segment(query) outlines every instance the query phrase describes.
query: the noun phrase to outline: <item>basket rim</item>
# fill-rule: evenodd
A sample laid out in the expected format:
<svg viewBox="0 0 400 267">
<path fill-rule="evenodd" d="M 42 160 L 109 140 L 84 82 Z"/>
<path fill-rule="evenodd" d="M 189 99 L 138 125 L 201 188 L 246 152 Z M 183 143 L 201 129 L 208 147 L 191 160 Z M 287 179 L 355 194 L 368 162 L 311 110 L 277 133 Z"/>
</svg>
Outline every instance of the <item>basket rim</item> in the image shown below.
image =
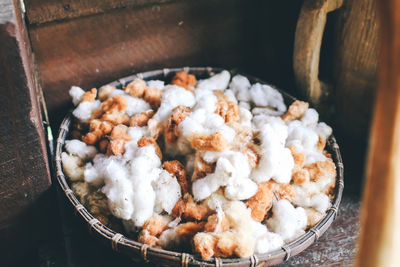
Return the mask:
<svg viewBox="0 0 400 267">
<path fill-rule="evenodd" d="M 333 203 L 322 220 L 299 237 L 292 241 L 284 244 L 281 248 L 264 254 L 256 254 L 252 256 L 243 258 L 213 258 L 210 260 L 204 260 L 192 254 L 177 252 L 150 247 L 144 244 L 140 243 L 110 229 L 95 218 L 80 202 L 70 187 L 62 170 L 61 155 L 66 137 L 67 137 L 72 120 L 72 113 L 70 110 L 63 120 L 60 126 L 56 143 L 56 147 L 54 160 L 58 184 L 63 191 L 69 202 L 75 209 L 77 214 L 88 224 L 90 233 L 95 235 L 107 243 L 113 250 L 122 252 L 129 255 L 139 256 L 146 261 L 158 262 L 165 259 L 166 264 L 180 264 L 183 266 L 223 266 L 257 266 L 257 264 L 262 262 L 270 265 L 286 261 L 291 257 L 303 251 L 317 240 L 329 227 L 338 214 L 339 206 L 342 197 L 344 186 L 344 167 L 339 147 L 333 134 L 327 139 L 327 149 L 331 154 L 336 167 L 337 173 L 334 198 Z M 115 86 L 120 88 L 136 78 L 149 79 L 160 78 L 167 78 L 179 71 L 187 71 L 191 73 L 199 72 L 204 75 L 211 76 L 216 72 L 224 70 L 223 68 L 203 67 L 185 67 L 181 68 L 167 68 L 138 73 L 118 79 L 116 81 L 106 84 Z M 240 74 L 248 78 L 252 83 L 257 82 L 269 85 L 275 88 L 284 96 L 285 100 L 295 101 L 296 98 L 278 88 L 257 78 L 235 70 L 230 70 L 231 75 Z"/>
</svg>

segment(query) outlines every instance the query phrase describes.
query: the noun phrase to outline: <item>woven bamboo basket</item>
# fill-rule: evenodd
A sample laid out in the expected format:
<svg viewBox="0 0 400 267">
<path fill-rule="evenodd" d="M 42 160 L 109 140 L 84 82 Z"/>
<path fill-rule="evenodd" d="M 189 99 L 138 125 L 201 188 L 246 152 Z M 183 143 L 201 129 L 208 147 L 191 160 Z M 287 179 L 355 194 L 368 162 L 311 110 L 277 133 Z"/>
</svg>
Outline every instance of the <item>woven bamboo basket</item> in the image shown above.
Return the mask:
<svg viewBox="0 0 400 267">
<path fill-rule="evenodd" d="M 214 258 L 210 260 L 204 260 L 194 254 L 182 253 L 149 247 L 146 245 L 135 241 L 127 237 L 108 228 L 91 215 L 87 209 L 82 205 L 71 189 L 62 168 L 61 155 L 64 143 L 68 134 L 73 119 L 70 112 L 65 118 L 61 124 L 57 140 L 55 155 L 55 160 L 56 176 L 58 183 L 68 200 L 76 210 L 76 214 L 83 219 L 88 226 L 90 233 L 98 238 L 114 250 L 127 254 L 136 259 L 141 259 L 145 262 L 150 262 L 158 265 L 183 266 L 267 266 L 279 263 L 285 261 L 301 252 L 318 240 L 318 239 L 328 228 L 336 217 L 342 196 L 344 185 L 343 175 L 344 169 L 339 147 L 333 134 L 327 140 L 327 151 L 332 154 L 332 158 L 336 166 L 337 172 L 337 176 L 333 204 L 324 217 L 318 224 L 306 231 L 306 233 L 291 242 L 286 244 L 279 249 L 268 253 L 255 255 L 245 258 Z M 169 82 L 176 73 L 180 71 L 187 71 L 199 78 L 205 78 L 221 71 L 223 69 L 207 67 L 179 68 L 157 70 L 139 73 L 115 81 L 109 84 L 120 89 L 127 84 L 136 78 L 141 78 L 145 80 L 157 79 Z M 285 99 L 286 104 L 293 102 L 295 98 L 284 92 L 280 91 Z M 257 78 L 246 75 L 252 84 L 255 82 L 266 83 Z M 232 75 L 237 74 L 236 71 L 230 71 Z"/>
</svg>

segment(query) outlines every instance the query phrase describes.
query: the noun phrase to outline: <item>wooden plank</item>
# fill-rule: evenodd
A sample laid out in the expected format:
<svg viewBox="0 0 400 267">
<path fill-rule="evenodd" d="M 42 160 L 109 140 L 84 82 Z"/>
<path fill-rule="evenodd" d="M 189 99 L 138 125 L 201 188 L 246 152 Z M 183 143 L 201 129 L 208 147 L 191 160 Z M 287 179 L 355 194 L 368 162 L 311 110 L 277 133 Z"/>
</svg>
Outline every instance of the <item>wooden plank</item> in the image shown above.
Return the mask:
<svg viewBox="0 0 400 267">
<path fill-rule="evenodd" d="M 369 131 L 370 123 L 372 118 L 373 102 L 377 85 L 378 29 L 375 0 L 351 0 L 349 1 L 344 1 L 343 7 L 337 12 L 336 17 L 332 17 L 335 24 L 335 32 L 332 39 L 333 43 L 331 52 L 332 56 L 333 70 L 331 76 L 335 84 L 335 92 L 332 96 L 336 109 L 336 125 L 347 134 L 357 138 L 367 139 Z"/>
<path fill-rule="evenodd" d="M 356 266 L 364 267 L 375 266 L 400 266 L 400 179 L 400 68 L 400 16 L 398 12 L 400 8 L 400 0 L 390 0 L 386 1 L 377 1 L 378 13 L 380 21 L 380 62 L 378 73 L 378 88 L 371 132 L 367 169 L 367 177 L 361 219 L 362 229 Z"/>
<path fill-rule="evenodd" d="M 71 85 L 79 85 L 86 89 L 91 86 L 97 86 L 135 72 L 159 68 L 190 65 L 208 65 L 228 67 L 242 66 L 252 52 L 249 46 L 254 44 L 253 38 L 255 29 L 248 26 L 249 6 L 245 1 L 237 0 L 233 1 L 225 0 L 216 2 L 208 0 L 206 1 L 179 1 L 158 6 L 144 7 L 139 9 L 133 8 L 120 9 L 101 14 L 55 23 L 44 24 L 31 27 L 30 32 L 31 39 L 40 72 L 40 77 L 50 111 L 54 116 L 58 110 L 65 115 L 65 106 L 69 104 L 68 90 Z"/>
<path fill-rule="evenodd" d="M 3 253 L 1 261 L 6 264 L 16 260 L 32 243 L 32 226 L 35 218 L 27 218 L 28 211 L 50 186 L 50 179 L 43 126 L 37 96 L 37 85 L 30 45 L 24 20 L 19 1 L 5 0 L 0 2 L 0 130 L 0 251 L 8 251 Z"/>
<path fill-rule="evenodd" d="M 59 1 L 39 0 L 30 0 L 25 2 L 29 24 L 36 24 L 47 23 L 53 21 L 57 21 L 102 13 L 116 9 L 131 7 L 139 8 L 144 6 L 165 4 L 174 0 L 93 0 L 89 1 L 79 0 L 63 0 Z"/>
</svg>

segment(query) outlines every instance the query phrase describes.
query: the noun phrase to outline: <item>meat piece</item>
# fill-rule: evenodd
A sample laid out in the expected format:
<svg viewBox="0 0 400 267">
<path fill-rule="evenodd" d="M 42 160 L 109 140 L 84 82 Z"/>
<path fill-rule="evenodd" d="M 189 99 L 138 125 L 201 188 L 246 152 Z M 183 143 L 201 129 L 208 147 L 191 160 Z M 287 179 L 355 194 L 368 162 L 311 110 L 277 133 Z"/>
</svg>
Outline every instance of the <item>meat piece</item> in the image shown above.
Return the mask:
<svg viewBox="0 0 400 267">
<path fill-rule="evenodd" d="M 227 149 L 228 148 L 228 144 L 226 140 L 223 135 L 219 132 L 214 132 L 216 133 L 208 135 L 202 134 L 194 134 L 192 137 L 192 141 L 191 143 L 193 148 L 197 150 L 201 150 L 214 151 L 221 152 Z"/>
<path fill-rule="evenodd" d="M 162 159 L 162 153 L 160 148 L 154 138 L 143 137 L 137 142 L 138 146 L 138 147 L 142 147 L 150 145 L 153 145 L 155 149 L 155 151 L 159 158 Z"/>
<path fill-rule="evenodd" d="M 125 87 L 124 90 L 126 92 L 130 95 L 134 97 L 138 97 L 139 98 L 143 97 L 144 92 L 147 87 L 146 82 L 143 80 L 138 78 L 134 80 Z"/>
<path fill-rule="evenodd" d="M 206 223 L 204 228 L 204 232 L 213 232 L 217 233 L 224 232 L 228 230 L 229 230 L 229 222 L 226 217 L 225 215 L 218 216 L 217 214 L 213 214 L 215 215 L 210 215 L 207 219 L 207 223 Z"/>
<path fill-rule="evenodd" d="M 91 91 L 85 92 L 82 96 L 81 101 L 94 102 L 96 97 L 97 91 L 97 89 L 96 88 L 92 88 Z"/>
<path fill-rule="evenodd" d="M 288 109 L 288 110 L 282 117 L 283 121 L 287 123 L 294 120 L 300 119 L 308 109 L 309 105 L 307 102 L 296 100 L 296 101 L 292 103 Z"/>
<path fill-rule="evenodd" d="M 162 91 L 156 88 L 146 88 L 144 92 L 143 99 L 150 104 L 151 107 L 156 110 L 160 106 L 161 102 Z"/>
<path fill-rule="evenodd" d="M 110 140 L 109 144 L 107 148 L 107 155 L 120 155 L 124 153 L 125 153 L 125 142 L 130 141 L 130 137 L 128 133 L 128 127 L 124 125 L 118 125 L 113 128 L 113 129 L 110 136 Z"/>
<path fill-rule="evenodd" d="M 272 207 L 273 193 L 271 184 L 268 182 L 263 182 L 258 184 L 258 190 L 256 194 L 247 201 L 247 205 L 251 210 L 251 215 L 254 220 L 259 222 L 263 221 L 267 213 L 270 209 Z"/>
<path fill-rule="evenodd" d="M 97 141 L 101 139 L 103 135 L 102 131 L 100 130 L 96 130 L 88 133 L 84 136 L 82 136 L 82 141 L 86 143 L 88 145 L 93 145 L 97 143 Z"/>
<path fill-rule="evenodd" d="M 213 164 L 205 162 L 203 159 L 200 152 L 196 152 L 194 163 L 194 170 L 191 181 L 193 182 L 198 179 L 205 177 L 208 173 L 213 173 L 215 170 L 216 165 L 214 162 Z"/>
<path fill-rule="evenodd" d="M 211 234 L 205 233 L 198 233 L 194 236 L 193 241 L 195 251 L 201 255 L 202 259 L 210 259 L 213 255 L 214 257 L 214 249 L 217 242 L 216 238 Z"/>
<path fill-rule="evenodd" d="M 228 101 L 227 97 L 224 95 L 223 91 L 219 90 L 215 90 L 214 93 L 218 99 L 217 106 L 215 113 L 221 116 L 225 121 L 226 122 L 231 122 L 238 121 L 240 120 L 239 109 L 237 105 L 234 102 Z"/>
<path fill-rule="evenodd" d="M 143 127 L 141 126 L 146 126 L 150 118 L 152 118 L 154 114 L 154 112 L 153 110 L 149 110 L 149 111 L 142 112 L 131 117 L 130 121 L 130 125 L 131 127 L 138 126 Z"/>
<path fill-rule="evenodd" d="M 155 215 L 149 219 L 144 223 L 142 228 L 143 230 L 147 230 L 149 234 L 153 236 L 157 236 L 161 234 L 167 227 L 167 224 L 163 217 L 159 215 Z"/>
<path fill-rule="evenodd" d="M 171 161 L 165 161 L 163 164 L 164 169 L 177 178 L 178 183 L 179 183 L 183 194 L 185 194 L 189 192 L 189 184 L 187 180 L 186 171 L 184 167 L 179 161 L 175 160 Z"/>
<path fill-rule="evenodd" d="M 173 78 L 171 84 L 174 84 L 181 87 L 185 88 L 185 89 L 193 92 L 194 91 L 193 88 L 196 84 L 196 77 L 193 75 L 186 73 L 188 72 L 183 71 L 176 74 Z"/>
<path fill-rule="evenodd" d="M 174 142 L 178 139 L 179 135 L 178 126 L 180 122 L 181 122 L 190 114 L 191 110 L 190 108 L 180 105 L 173 109 L 172 113 L 167 122 L 166 126 L 164 130 L 164 134 L 165 142 L 169 144 Z"/>
<path fill-rule="evenodd" d="M 187 222 L 177 226 L 176 231 L 177 234 L 185 237 L 190 239 L 191 238 L 197 233 L 202 231 L 204 228 L 205 222 Z"/>
</svg>

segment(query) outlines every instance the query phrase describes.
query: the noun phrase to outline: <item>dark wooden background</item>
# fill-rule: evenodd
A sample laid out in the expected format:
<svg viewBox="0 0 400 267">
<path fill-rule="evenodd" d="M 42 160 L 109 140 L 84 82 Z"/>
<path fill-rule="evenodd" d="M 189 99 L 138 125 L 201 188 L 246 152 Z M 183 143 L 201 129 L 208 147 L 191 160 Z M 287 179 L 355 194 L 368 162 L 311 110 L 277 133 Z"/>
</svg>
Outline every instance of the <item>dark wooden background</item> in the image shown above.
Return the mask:
<svg viewBox="0 0 400 267">
<path fill-rule="evenodd" d="M 187 66 L 211 66 L 237 69 L 258 77 L 296 95 L 292 60 L 296 25 L 303 0 L 264 1 L 260 0 L 201 0 L 95 0 L 91 1 L 73 0 L 25 0 L 26 50 L 34 52 L 31 58 L 37 70 L 38 87 L 44 94 L 54 135 L 61 120 L 71 106 L 68 91 L 71 85 L 78 85 L 87 90 L 136 72 L 168 67 Z M 333 127 L 344 156 L 346 185 L 344 202 L 343 217 L 334 223 L 330 232 L 302 256 L 289 261 L 292 266 L 318 266 L 324 262 L 332 266 L 341 262 L 345 266 L 351 263 L 358 226 L 358 210 L 361 193 L 364 162 L 368 140 L 368 133 L 376 81 L 377 31 L 374 0 L 345 0 L 342 8 L 328 15 L 321 51 L 320 73 L 321 79 L 333 85 L 334 90 L 329 103 L 333 116 L 323 116 Z M 79 224 L 61 223 L 70 220 L 71 213 L 63 212 L 60 219 L 54 186 L 40 195 L 40 200 L 34 200 L 44 214 L 36 215 L 27 212 L 29 219 L 38 221 L 38 234 L 30 239 L 35 245 L 25 258 L 18 258 L 25 263 L 31 262 L 41 266 L 85 266 L 85 261 L 108 262 L 114 258 L 86 238 L 79 239 L 85 231 L 79 231 Z M 28 120 L 32 114 L 23 109 L 24 120 Z M 5 85 L 1 94 L 12 96 Z M 48 157 L 41 155 L 45 163 Z M 83 247 L 78 244 L 86 244 L 88 248 Z M 103 252 L 96 254 L 96 248 Z M 0 54 L 8 54 L 2 50 Z M 20 1 L 7 0 L 16 3 Z"/>
</svg>

